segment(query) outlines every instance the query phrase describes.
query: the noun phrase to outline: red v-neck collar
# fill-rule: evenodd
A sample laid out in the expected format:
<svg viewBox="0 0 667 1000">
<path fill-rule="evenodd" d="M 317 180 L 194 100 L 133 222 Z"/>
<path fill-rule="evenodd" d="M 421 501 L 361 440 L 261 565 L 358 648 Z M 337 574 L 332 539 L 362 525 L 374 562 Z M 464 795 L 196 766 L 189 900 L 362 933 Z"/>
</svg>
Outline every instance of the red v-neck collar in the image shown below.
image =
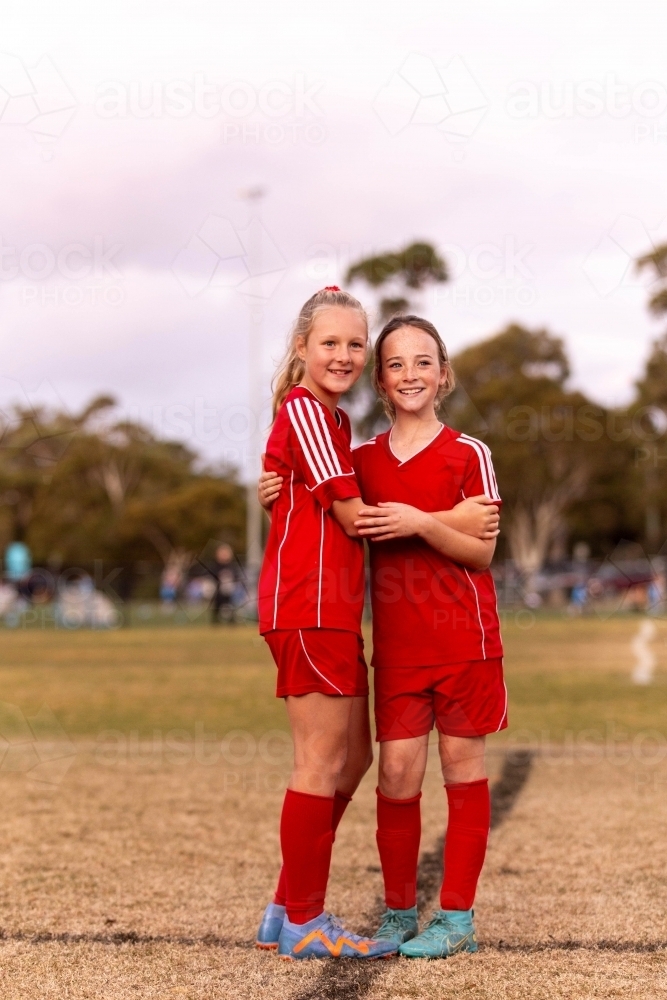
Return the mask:
<svg viewBox="0 0 667 1000">
<path fill-rule="evenodd" d="M 388 453 L 396 463 L 397 467 L 401 467 L 424 453 L 439 438 L 446 426 L 447 425 L 441 424 L 440 428 L 432 438 L 420 449 L 408 458 L 404 460 L 400 460 L 393 450 L 391 444 L 391 434 L 393 428 L 388 431 L 385 438 L 385 446 Z"/>
</svg>

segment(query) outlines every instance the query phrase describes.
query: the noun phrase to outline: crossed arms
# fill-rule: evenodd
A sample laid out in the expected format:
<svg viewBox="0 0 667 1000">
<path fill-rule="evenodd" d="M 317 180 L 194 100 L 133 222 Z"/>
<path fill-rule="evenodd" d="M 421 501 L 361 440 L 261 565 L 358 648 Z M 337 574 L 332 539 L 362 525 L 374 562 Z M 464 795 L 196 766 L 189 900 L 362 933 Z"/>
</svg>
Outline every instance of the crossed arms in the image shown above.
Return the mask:
<svg viewBox="0 0 667 1000">
<path fill-rule="evenodd" d="M 375 507 L 364 505 L 360 497 L 334 501 L 332 505 L 332 514 L 350 537 L 368 538 L 369 542 L 387 541 L 400 538 L 419 537 L 435 550 L 469 568 L 476 570 L 487 569 L 492 560 L 499 531 L 499 509 L 497 504 L 484 495 L 465 499 L 449 511 L 425 512 L 406 504 L 390 502 L 384 502 Z M 270 510 L 282 487 L 282 478 L 269 470 L 260 475 L 258 494 L 260 503 L 270 516 Z"/>
</svg>

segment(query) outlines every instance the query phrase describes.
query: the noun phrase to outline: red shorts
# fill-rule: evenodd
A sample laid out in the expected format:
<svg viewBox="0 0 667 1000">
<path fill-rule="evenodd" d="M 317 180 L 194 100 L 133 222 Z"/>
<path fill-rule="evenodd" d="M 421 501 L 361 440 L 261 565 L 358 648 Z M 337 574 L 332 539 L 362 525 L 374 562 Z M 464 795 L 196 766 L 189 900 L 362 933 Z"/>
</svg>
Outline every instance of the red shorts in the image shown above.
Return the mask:
<svg viewBox="0 0 667 1000">
<path fill-rule="evenodd" d="M 310 629 L 274 630 L 264 635 L 278 668 L 276 697 L 296 696 L 314 692 L 335 696 L 364 696 L 369 694 L 368 671 L 363 652 L 363 642 L 360 636 L 350 631 L 319 628 Z"/>
<path fill-rule="evenodd" d="M 507 691 L 504 683 L 502 658 L 491 659 L 436 666 L 375 668 L 374 676 L 376 729 L 378 742 L 403 739 L 425 735 L 431 731 L 435 723 L 440 733 L 462 737 L 477 737 L 507 728 Z"/>
</svg>

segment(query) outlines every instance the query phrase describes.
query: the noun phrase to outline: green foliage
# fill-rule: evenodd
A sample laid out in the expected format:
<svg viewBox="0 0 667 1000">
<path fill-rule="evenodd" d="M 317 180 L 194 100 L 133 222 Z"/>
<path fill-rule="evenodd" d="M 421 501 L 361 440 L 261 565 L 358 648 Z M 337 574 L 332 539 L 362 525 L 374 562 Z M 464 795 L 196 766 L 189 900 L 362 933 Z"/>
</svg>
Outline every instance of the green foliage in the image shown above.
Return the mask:
<svg viewBox="0 0 667 1000">
<path fill-rule="evenodd" d="M 654 342 L 641 379 L 637 381 L 636 385 L 639 401 L 645 405 L 653 405 L 667 410 L 667 333 Z"/>
<path fill-rule="evenodd" d="M 512 556 L 528 573 L 539 570 L 563 524 L 565 513 L 572 502 L 583 496 L 597 468 L 598 445 L 605 428 L 594 408 L 583 394 L 566 389 L 569 366 L 562 341 L 544 330 L 530 331 L 514 324 L 494 337 L 460 352 L 452 361 L 459 385 L 446 402 L 448 421 L 457 428 L 484 439 L 491 449 L 503 501 L 504 524 Z"/>
<path fill-rule="evenodd" d="M 649 300 L 649 308 L 657 315 L 667 314 L 667 244 L 663 244 L 637 260 L 637 266 L 638 270 L 650 269 L 658 280 L 658 287 Z"/>
<path fill-rule="evenodd" d="M 158 440 L 148 428 L 129 421 L 113 422 L 111 411 L 114 401 L 101 396 L 76 417 L 40 410 L 30 411 L 16 408 L 4 424 L 0 452 L 0 548 L 16 538 L 26 540 L 38 564 L 90 566 L 95 559 L 127 565 L 139 560 L 166 563 L 175 550 L 195 556 L 210 540 L 225 537 L 239 552 L 243 547 L 245 506 L 243 490 L 229 473 L 218 475 L 197 469 L 197 456 L 181 443 Z"/>
<path fill-rule="evenodd" d="M 433 245 L 423 242 L 415 242 L 396 252 L 391 252 L 363 259 L 350 266 L 346 274 L 346 282 L 362 281 L 375 290 L 390 284 L 395 292 L 381 297 L 378 304 L 378 317 L 380 325 L 384 325 L 393 315 L 410 312 L 414 307 L 409 294 L 433 283 L 441 283 L 448 280 L 448 271 L 445 263 Z M 388 422 L 381 401 L 377 399 L 371 383 L 373 360 L 370 355 L 362 376 L 345 398 L 356 432 L 364 440 L 386 429 Z"/>
<path fill-rule="evenodd" d="M 445 263 L 431 244 L 424 242 L 416 242 L 399 251 L 386 253 L 363 259 L 349 268 L 346 274 L 346 282 L 361 280 L 373 288 L 379 288 L 391 280 L 397 279 L 401 281 L 410 289 L 417 290 L 432 282 L 443 282 L 447 280 L 448 275 Z"/>
</svg>

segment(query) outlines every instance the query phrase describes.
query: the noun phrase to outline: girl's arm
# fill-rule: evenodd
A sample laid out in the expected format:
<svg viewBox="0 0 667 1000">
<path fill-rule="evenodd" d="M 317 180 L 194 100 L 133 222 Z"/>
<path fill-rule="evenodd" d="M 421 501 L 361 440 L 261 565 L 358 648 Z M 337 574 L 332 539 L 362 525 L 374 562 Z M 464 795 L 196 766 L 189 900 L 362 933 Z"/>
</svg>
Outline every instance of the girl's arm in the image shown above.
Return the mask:
<svg viewBox="0 0 667 1000">
<path fill-rule="evenodd" d="M 363 504 L 361 497 L 333 501 L 332 510 L 333 515 L 349 536 L 356 538 L 360 537 L 355 524 Z M 268 471 L 263 471 L 258 482 L 258 495 L 260 503 L 270 520 L 272 506 L 281 491 L 283 478 L 275 473 Z"/>
<path fill-rule="evenodd" d="M 271 509 L 281 490 L 283 481 L 282 477 L 273 472 L 262 471 L 258 483 L 258 494 L 259 502 L 270 520 L 271 518 Z M 262 454 L 262 464 L 266 457 Z"/>
<path fill-rule="evenodd" d="M 429 512 L 440 522 L 465 534 L 486 540 L 497 538 L 499 531 L 499 507 L 497 502 L 484 495 L 479 495 L 463 500 L 450 510 L 434 512 Z"/>
<path fill-rule="evenodd" d="M 360 533 L 357 529 L 356 524 L 361 512 L 364 507 L 361 497 L 343 499 L 332 502 L 331 510 L 334 517 L 338 522 L 349 537 L 360 538 Z"/>
<path fill-rule="evenodd" d="M 496 543 L 495 538 L 485 539 L 473 537 L 443 523 L 438 517 L 405 504 L 389 502 L 380 504 L 376 507 L 366 507 L 361 510 L 355 524 L 360 537 L 366 537 L 371 541 L 386 541 L 400 538 L 419 537 L 437 551 L 471 569 L 486 570 L 492 561 Z"/>
<path fill-rule="evenodd" d="M 496 538 L 499 532 L 498 505 L 484 495 L 465 499 L 448 511 L 431 512 L 431 516 L 443 524 L 460 532 L 484 540 L 490 540 Z M 283 478 L 272 471 L 263 471 L 260 477 L 258 488 L 259 501 L 270 519 L 272 506 L 279 494 L 283 483 Z M 336 505 L 334 505 L 334 514 L 347 532 L 352 528 L 352 537 L 358 537 L 354 522 L 360 511 L 356 500 L 350 501 L 336 501 L 340 516 L 336 512 Z"/>
</svg>

